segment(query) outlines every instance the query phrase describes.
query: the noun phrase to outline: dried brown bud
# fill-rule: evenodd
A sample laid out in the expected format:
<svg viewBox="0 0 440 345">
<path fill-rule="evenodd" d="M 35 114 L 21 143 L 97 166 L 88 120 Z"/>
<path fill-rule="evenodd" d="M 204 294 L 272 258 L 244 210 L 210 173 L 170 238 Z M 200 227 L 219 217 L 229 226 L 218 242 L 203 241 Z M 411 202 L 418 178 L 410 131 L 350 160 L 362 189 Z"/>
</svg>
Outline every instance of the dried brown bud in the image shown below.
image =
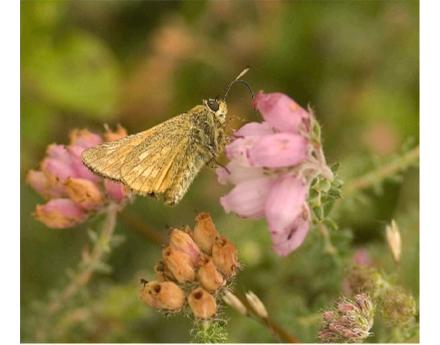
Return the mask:
<svg viewBox="0 0 440 345">
<path fill-rule="evenodd" d="M 126 129 L 119 124 L 118 124 L 115 130 L 113 131 L 111 130 L 109 126 L 105 126 L 106 131 L 103 135 L 104 141 L 108 142 L 118 140 L 127 136 L 127 132 Z"/>
<path fill-rule="evenodd" d="M 199 261 L 201 252 L 197 245 L 188 233 L 178 229 L 173 229 L 171 233 L 169 243 L 171 248 L 178 250 L 183 252 L 189 256 L 193 265 L 196 266 Z"/>
<path fill-rule="evenodd" d="M 168 247 L 163 250 L 163 261 L 165 266 L 168 270 L 179 283 L 183 283 L 189 281 L 193 281 L 195 278 L 195 270 L 191 260 L 190 256 L 181 251 Z"/>
<path fill-rule="evenodd" d="M 70 199 L 85 209 L 90 210 L 94 209 L 100 206 L 103 202 L 103 196 L 97 185 L 93 182 L 87 179 L 79 178 L 68 178 L 65 183 L 66 192 Z"/>
<path fill-rule="evenodd" d="M 196 218 L 196 224 L 194 228 L 194 232 L 193 236 L 195 241 L 199 247 L 207 254 L 211 254 L 212 247 L 214 244 L 218 233 L 210 215 L 207 213 L 200 213 Z"/>
<path fill-rule="evenodd" d="M 202 261 L 199 269 L 197 273 L 197 277 L 199 282 L 201 283 L 203 287 L 209 291 L 214 291 L 221 287 L 224 283 L 223 277 L 218 271 L 212 260 L 206 256 Z"/>
<path fill-rule="evenodd" d="M 212 257 L 215 264 L 219 271 L 225 275 L 226 277 L 230 277 L 234 275 L 239 266 L 236 249 L 234 245 L 224 237 L 220 237 L 222 238 L 217 238 L 212 248 Z"/>
<path fill-rule="evenodd" d="M 185 298 L 183 290 L 174 283 L 168 281 L 160 282 L 156 281 L 152 281 L 147 283 L 141 288 L 140 295 L 141 300 L 152 307 L 159 309 L 174 310 L 179 310 L 183 305 Z"/>
<path fill-rule="evenodd" d="M 399 229 L 396 222 L 392 219 L 390 226 L 389 224 L 386 228 L 386 236 L 387 242 L 395 262 L 399 263 L 401 255 L 402 248 L 401 237 Z"/>
<path fill-rule="evenodd" d="M 215 298 L 203 288 L 199 287 L 193 290 L 192 290 L 188 298 L 188 302 L 191 309 L 195 317 L 203 319 L 209 318 L 215 315 L 217 308 Z"/>
<path fill-rule="evenodd" d="M 246 293 L 246 298 L 250 306 L 254 312 L 257 316 L 263 319 L 267 319 L 268 317 L 268 313 L 266 308 L 262 301 L 260 300 L 256 294 L 251 291 L 250 291 Z"/>
<path fill-rule="evenodd" d="M 227 290 L 226 290 L 223 297 L 223 301 L 238 312 L 243 315 L 247 315 L 247 309 L 245 306 L 238 297 L 234 295 L 231 291 Z"/>
</svg>

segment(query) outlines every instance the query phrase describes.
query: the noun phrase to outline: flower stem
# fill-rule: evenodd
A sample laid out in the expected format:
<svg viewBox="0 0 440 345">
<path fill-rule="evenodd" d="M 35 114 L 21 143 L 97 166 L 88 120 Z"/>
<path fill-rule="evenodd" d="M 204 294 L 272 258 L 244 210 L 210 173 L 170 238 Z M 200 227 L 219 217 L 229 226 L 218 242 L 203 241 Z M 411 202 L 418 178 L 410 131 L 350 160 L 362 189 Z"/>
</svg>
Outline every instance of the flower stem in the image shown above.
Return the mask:
<svg viewBox="0 0 440 345">
<path fill-rule="evenodd" d="M 419 146 L 409 151 L 403 155 L 376 169 L 371 171 L 364 175 L 347 182 L 344 187 L 343 192 L 344 197 L 351 196 L 357 192 L 368 188 L 383 180 L 396 174 L 401 171 L 406 169 L 417 162 L 419 157 Z"/>
<path fill-rule="evenodd" d="M 288 343 L 300 343 L 299 339 L 289 333 L 281 327 L 275 322 L 269 318 L 267 318 L 261 320 L 265 326 L 283 342 Z"/>
<path fill-rule="evenodd" d="M 256 313 L 253 308 L 250 307 L 248 301 L 235 295 L 236 298 L 240 300 L 242 304 L 246 306 L 247 312 L 245 315 L 249 317 L 252 317 L 258 321 L 263 325 L 273 334 L 280 339 L 283 343 L 300 343 L 300 340 L 291 334 L 280 326 L 272 319 L 268 315 L 267 317 L 263 317 Z"/>
<path fill-rule="evenodd" d="M 103 256 L 109 251 L 111 241 L 116 225 L 116 219 L 118 211 L 118 205 L 114 204 L 110 204 L 105 212 L 106 216 L 99 235 L 94 244 L 94 246 L 88 255 L 84 256 L 80 262 L 78 271 L 73 275 L 65 288 L 51 300 L 45 309 L 41 322 L 41 327 L 37 327 L 36 339 L 39 343 L 46 339 L 50 318 L 55 314 L 86 285 L 87 285 L 95 271 L 99 268 L 99 264 L 102 260 Z"/>
</svg>

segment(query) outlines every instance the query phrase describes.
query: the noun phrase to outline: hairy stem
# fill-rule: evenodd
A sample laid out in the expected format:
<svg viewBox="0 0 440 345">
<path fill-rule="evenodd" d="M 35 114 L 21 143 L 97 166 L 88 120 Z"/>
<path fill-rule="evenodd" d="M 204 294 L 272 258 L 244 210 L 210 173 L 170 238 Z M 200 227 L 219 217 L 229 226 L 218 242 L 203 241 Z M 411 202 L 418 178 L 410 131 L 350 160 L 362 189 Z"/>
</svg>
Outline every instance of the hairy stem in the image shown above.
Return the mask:
<svg viewBox="0 0 440 345">
<path fill-rule="evenodd" d="M 401 171 L 406 169 L 417 162 L 419 158 L 419 146 L 409 151 L 402 156 L 395 159 L 384 165 L 383 165 L 372 171 L 371 171 L 364 175 L 347 182 L 344 187 L 343 192 L 344 197 L 350 196 L 359 191 L 366 189 L 383 180 L 396 174 Z"/>
<path fill-rule="evenodd" d="M 93 274 L 99 266 L 99 264 L 102 260 L 103 256 L 107 253 L 110 247 L 110 243 L 116 226 L 116 219 L 118 211 L 118 205 L 114 204 L 110 204 L 106 211 L 106 217 L 102 226 L 101 231 L 91 251 L 85 256 L 81 260 L 78 271 L 73 275 L 65 288 L 51 300 L 45 309 L 41 322 L 42 326 L 37 328 L 36 338 L 38 342 L 44 341 L 47 336 L 47 328 L 49 325 L 50 318 L 55 314 L 72 298 L 89 282 Z"/>
</svg>

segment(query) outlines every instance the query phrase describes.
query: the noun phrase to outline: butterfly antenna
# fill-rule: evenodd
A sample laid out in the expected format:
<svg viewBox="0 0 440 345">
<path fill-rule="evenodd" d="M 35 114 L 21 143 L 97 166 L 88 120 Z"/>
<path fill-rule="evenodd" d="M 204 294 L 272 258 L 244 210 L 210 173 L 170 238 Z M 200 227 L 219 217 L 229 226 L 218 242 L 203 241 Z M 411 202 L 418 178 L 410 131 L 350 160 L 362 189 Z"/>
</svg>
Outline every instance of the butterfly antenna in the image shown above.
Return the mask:
<svg viewBox="0 0 440 345">
<path fill-rule="evenodd" d="M 251 95 L 252 99 L 254 98 L 254 94 L 251 88 L 248 83 L 243 80 L 239 79 L 242 77 L 248 72 L 250 68 L 248 67 L 247 67 L 231 82 L 229 84 L 227 88 L 224 97 L 222 98 L 226 100 L 226 99 L 232 86 L 237 83 L 241 83 L 246 86 Z"/>
</svg>

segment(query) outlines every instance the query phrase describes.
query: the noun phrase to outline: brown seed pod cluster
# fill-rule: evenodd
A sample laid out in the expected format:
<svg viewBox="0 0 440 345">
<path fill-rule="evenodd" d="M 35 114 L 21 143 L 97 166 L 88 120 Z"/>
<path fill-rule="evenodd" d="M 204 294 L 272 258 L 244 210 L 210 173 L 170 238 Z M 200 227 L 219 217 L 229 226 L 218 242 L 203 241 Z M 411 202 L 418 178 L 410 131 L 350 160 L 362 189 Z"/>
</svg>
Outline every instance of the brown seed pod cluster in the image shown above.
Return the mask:
<svg viewBox="0 0 440 345">
<path fill-rule="evenodd" d="M 148 305 L 157 309 L 178 312 L 187 304 L 196 318 L 205 319 L 213 317 L 217 311 L 217 297 L 221 294 L 223 289 L 231 280 L 237 272 L 239 265 L 236 248 L 228 239 L 218 233 L 210 215 L 206 213 L 200 213 L 196 218 L 196 224 L 193 230 L 188 227 L 181 229 L 176 228 L 171 231 L 168 245 L 162 250 L 162 259 L 155 267 L 156 279 L 149 282 L 144 281 L 140 293 L 141 300 Z"/>
</svg>

